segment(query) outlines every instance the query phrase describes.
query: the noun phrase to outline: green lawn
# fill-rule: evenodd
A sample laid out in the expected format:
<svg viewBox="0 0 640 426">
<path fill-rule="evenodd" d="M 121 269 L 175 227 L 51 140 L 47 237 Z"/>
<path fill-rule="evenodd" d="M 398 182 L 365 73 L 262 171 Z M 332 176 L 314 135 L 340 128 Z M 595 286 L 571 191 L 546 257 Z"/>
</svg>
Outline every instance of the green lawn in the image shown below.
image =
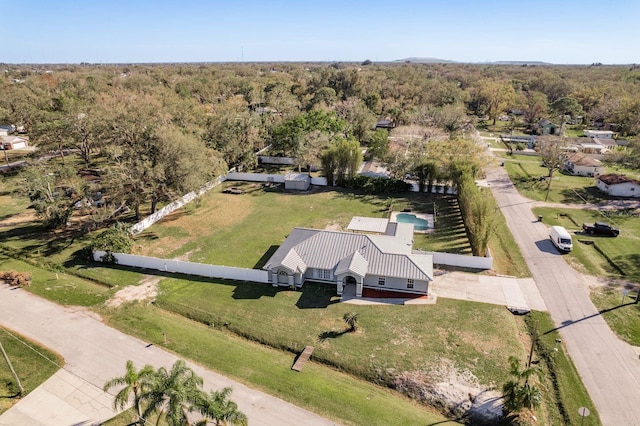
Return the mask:
<svg viewBox="0 0 640 426">
<path fill-rule="evenodd" d="M 619 337 L 628 343 L 635 346 L 640 346 L 640 304 L 635 304 L 635 299 L 637 294 L 637 290 L 632 290 L 621 285 L 613 285 L 609 286 L 593 289 L 591 295 L 591 299 L 609 325 Z M 626 296 L 623 292 L 623 290 L 627 292 Z"/>
<path fill-rule="evenodd" d="M 527 319 L 527 324 L 532 335 L 535 322 L 537 321 L 536 357 L 539 361 L 538 365 L 545 374 L 545 385 L 543 392 L 546 419 L 539 424 L 555 425 L 566 424 L 576 425 L 581 424 L 581 418 L 577 411 L 581 407 L 587 407 L 591 413 L 587 425 L 601 425 L 600 419 L 595 407 L 564 345 L 556 341 L 560 336 L 550 315 L 542 312 L 533 311 Z"/>
<path fill-rule="evenodd" d="M 0 328 L 0 340 L 25 391 L 25 395 L 32 391 L 56 372 L 64 362 L 60 356 L 18 334 L 11 330 Z M 18 393 L 19 389 L 3 357 L 0 357 L 0 414 L 19 401 Z"/>
<path fill-rule="evenodd" d="M 541 165 L 538 157 L 516 155 L 514 156 L 507 156 L 504 165 L 513 183 L 522 195 L 533 200 L 545 201 L 548 184 L 548 170 Z M 596 189 L 594 178 L 588 177 L 573 176 L 556 171 L 552 180 L 547 202 L 564 203 L 578 203 L 602 201 L 603 197 Z"/>
<path fill-rule="evenodd" d="M 386 388 L 361 380 L 314 362 L 308 362 L 300 374 L 290 370 L 295 354 L 278 351 L 256 343 L 252 343 L 226 332 L 185 319 L 149 305 L 129 304 L 121 309 L 101 312 L 111 325 L 158 346 L 164 346 L 162 332 L 166 333 L 168 340 L 167 348 L 183 356 L 240 381 L 344 424 L 361 425 L 377 425 L 454 424 L 443 417 Z M 268 324 L 260 318 L 266 329 Z"/>
<path fill-rule="evenodd" d="M 311 194 L 283 193 L 277 190 L 265 190 L 256 184 L 232 182 L 226 185 L 245 189 L 244 195 L 223 194 L 219 189 L 208 193 L 200 202 L 198 208 L 190 207 L 177 211 L 138 236 L 135 250 L 139 253 L 165 258 L 186 257 L 192 261 L 250 268 L 261 266 L 282 242 L 294 227 L 346 229 L 353 216 L 363 216 L 385 218 L 389 216 L 388 203 L 392 202 L 394 210 L 408 209 L 431 213 L 435 202 L 438 215 L 435 234 L 429 235 L 417 235 L 414 248 L 445 251 L 455 253 L 471 253 L 455 197 L 409 193 L 384 196 L 358 194 L 340 190 L 319 190 Z"/>
<path fill-rule="evenodd" d="M 43 268 L 9 257 L 0 250 L 0 271 L 6 271 L 29 272 L 32 276 L 32 281 L 28 291 L 47 299 L 65 305 L 91 306 L 103 303 L 113 292 L 109 287 L 92 282 L 62 271 L 56 272 Z"/>
<path fill-rule="evenodd" d="M 382 306 L 338 304 L 334 286 L 308 283 L 299 291 L 287 291 L 262 284 L 235 282 L 212 282 L 171 278 L 161 281 L 156 305 L 208 325 L 225 328 L 237 334 L 273 347 L 298 353 L 307 345 L 315 346 L 314 359 L 374 382 L 384 381 L 389 384 L 397 372 L 417 372 L 434 365 L 434 360 L 450 358 L 459 369 L 472 371 L 484 384 L 500 383 L 506 378 L 504 368 L 509 355 L 520 352 L 524 349 L 518 339 L 518 320 L 501 306 L 442 299 L 435 305 Z M 346 328 L 342 318 L 345 312 L 358 312 L 361 332 L 341 334 Z M 265 322 L 263 318 L 273 318 L 277 320 Z M 319 337 L 324 333 L 329 337 L 323 340 Z M 457 324 L 455 328 L 447 327 L 451 323 Z"/>
<path fill-rule="evenodd" d="M 543 215 L 545 224 L 552 225 L 561 225 L 572 233 L 577 232 L 573 237 L 574 242 L 572 251 L 567 255 L 579 269 L 597 276 L 604 276 L 640 282 L 640 255 L 638 251 L 638 245 L 640 241 L 640 221 L 637 215 L 632 212 L 611 212 L 591 210 L 547 208 L 533 208 L 534 215 Z M 602 221 L 618 226 L 621 230 L 619 236 L 614 238 L 579 234 L 583 222 Z M 584 240 L 588 243 L 580 243 Z"/>
</svg>

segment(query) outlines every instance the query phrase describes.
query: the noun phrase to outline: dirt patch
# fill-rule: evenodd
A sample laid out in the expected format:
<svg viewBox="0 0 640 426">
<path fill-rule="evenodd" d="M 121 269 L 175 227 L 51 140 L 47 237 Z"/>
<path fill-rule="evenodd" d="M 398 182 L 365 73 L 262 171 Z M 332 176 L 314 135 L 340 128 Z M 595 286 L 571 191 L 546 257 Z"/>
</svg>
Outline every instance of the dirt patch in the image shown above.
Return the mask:
<svg viewBox="0 0 640 426">
<path fill-rule="evenodd" d="M 28 223 L 34 222 L 36 219 L 35 212 L 32 210 L 27 210 L 27 211 L 11 216 L 0 221 L 0 227 L 8 227 Z"/>
<path fill-rule="evenodd" d="M 502 402 L 500 393 L 492 389 L 488 389 L 480 385 L 476 377 L 469 370 L 459 371 L 451 360 L 443 359 L 438 367 L 428 372 L 421 371 L 403 372 L 394 379 L 393 386 L 399 391 L 425 404 L 436 407 L 440 407 L 458 418 L 466 418 L 472 420 L 472 424 L 496 424 L 502 416 Z"/>
<path fill-rule="evenodd" d="M 139 281 L 139 285 L 135 286 L 128 286 L 116 292 L 112 298 L 105 302 L 106 306 L 111 307 L 117 307 L 124 303 L 134 301 L 142 301 L 152 299 L 157 295 L 157 285 L 163 277 L 150 275 L 146 275 Z"/>
<path fill-rule="evenodd" d="M 329 223 L 324 229 L 324 230 L 335 231 L 343 231 L 343 230 L 342 226 L 339 223 L 335 222 L 331 222 L 333 223 Z"/>
</svg>

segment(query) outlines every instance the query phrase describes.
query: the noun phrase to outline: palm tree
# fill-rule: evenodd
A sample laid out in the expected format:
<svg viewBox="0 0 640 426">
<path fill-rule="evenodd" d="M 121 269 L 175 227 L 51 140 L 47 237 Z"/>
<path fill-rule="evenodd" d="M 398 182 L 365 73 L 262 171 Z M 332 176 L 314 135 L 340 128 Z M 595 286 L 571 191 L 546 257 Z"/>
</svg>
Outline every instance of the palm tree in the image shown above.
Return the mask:
<svg viewBox="0 0 640 426">
<path fill-rule="evenodd" d="M 515 357 L 511 356 L 509 359 L 510 365 L 510 373 L 513 379 L 503 385 L 503 391 L 504 407 L 509 411 L 514 412 L 526 407 L 530 409 L 538 406 L 542 400 L 542 395 L 540 390 L 528 380 L 533 376 L 540 377 L 541 373 L 539 369 L 534 366 L 526 368 L 523 370 L 520 369 L 520 361 Z"/>
<path fill-rule="evenodd" d="M 218 391 L 211 391 L 209 395 L 203 394 L 202 400 L 198 402 L 200 413 L 204 416 L 204 420 L 198 423 L 198 426 L 206 426 L 211 420 L 215 426 L 229 425 L 246 426 L 248 422 L 247 416 L 243 413 L 239 411 L 236 403 L 229 399 L 232 389 L 231 387 L 226 387 Z"/>
<path fill-rule="evenodd" d="M 114 408 L 121 410 L 128 405 L 132 396 L 133 398 L 135 407 L 138 417 L 137 421 L 143 425 L 145 421 L 145 417 L 142 412 L 142 404 L 146 394 L 150 388 L 151 383 L 154 377 L 154 368 L 150 365 L 145 365 L 141 370 L 137 370 L 132 360 L 128 360 L 126 364 L 126 372 L 124 376 L 114 378 L 106 382 L 103 389 L 106 393 L 111 387 L 125 385 L 116 395 L 114 399 Z"/>
<path fill-rule="evenodd" d="M 203 383 L 203 379 L 195 374 L 193 370 L 187 367 L 185 361 L 179 360 L 175 362 L 170 371 L 163 367 L 157 370 L 149 391 L 144 397 L 148 402 L 148 406 L 143 414 L 145 417 L 154 411 L 158 413 L 158 423 L 163 416 L 168 425 L 174 426 L 189 425 L 188 414 L 196 410 L 195 406 L 202 398 L 202 392 L 200 389 Z"/>
<path fill-rule="evenodd" d="M 343 319 L 349 328 L 349 331 L 353 332 L 357 329 L 358 323 L 358 313 L 353 312 L 349 312 L 344 314 Z"/>
</svg>

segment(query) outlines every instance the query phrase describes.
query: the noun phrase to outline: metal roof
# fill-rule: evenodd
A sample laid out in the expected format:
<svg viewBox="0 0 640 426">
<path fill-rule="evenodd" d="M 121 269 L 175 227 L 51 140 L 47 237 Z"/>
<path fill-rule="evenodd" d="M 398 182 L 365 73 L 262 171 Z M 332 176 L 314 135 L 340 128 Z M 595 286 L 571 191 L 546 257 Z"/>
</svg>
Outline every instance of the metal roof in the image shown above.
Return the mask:
<svg viewBox="0 0 640 426">
<path fill-rule="evenodd" d="M 368 262 L 357 250 L 352 255 L 341 260 L 337 265 L 333 274 L 337 275 L 342 274 L 348 272 L 352 272 L 362 277 L 366 275 L 368 268 Z"/>
<path fill-rule="evenodd" d="M 389 220 L 382 218 L 377 218 L 354 216 L 346 229 L 354 231 L 373 232 L 377 233 L 382 234 L 386 232 Z"/>
<path fill-rule="evenodd" d="M 280 265 L 284 265 L 285 259 L 291 250 L 295 252 L 308 268 L 335 270 L 344 259 L 350 259 L 349 265 L 360 268 L 362 262 L 352 262 L 357 253 L 368 262 L 366 274 L 423 280 L 432 280 L 432 255 L 411 255 L 411 247 L 403 238 L 392 235 L 371 235 L 332 231 L 324 231 L 295 228 L 282 245 L 265 265 L 264 269 L 271 269 Z M 342 263 L 341 270 L 346 266 Z M 291 260 L 287 259 L 287 265 Z"/>
</svg>

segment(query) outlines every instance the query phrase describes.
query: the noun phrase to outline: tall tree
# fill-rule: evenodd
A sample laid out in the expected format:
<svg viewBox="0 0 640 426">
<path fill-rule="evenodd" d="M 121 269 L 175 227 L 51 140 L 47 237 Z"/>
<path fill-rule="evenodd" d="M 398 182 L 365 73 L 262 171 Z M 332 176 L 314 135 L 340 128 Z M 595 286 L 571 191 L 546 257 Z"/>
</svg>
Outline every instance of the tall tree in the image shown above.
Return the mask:
<svg viewBox="0 0 640 426">
<path fill-rule="evenodd" d="M 338 139 L 331 148 L 324 153 L 322 159 L 323 169 L 327 178 L 329 185 L 337 184 L 339 186 L 343 186 L 345 180 L 353 178 L 356 174 L 359 167 L 362 161 L 362 153 L 358 142 L 354 139 Z"/>
<path fill-rule="evenodd" d="M 548 180 L 545 202 L 548 199 L 554 172 L 563 168 L 567 158 L 566 143 L 560 138 L 544 137 L 538 139 L 535 149 L 540 155 L 542 160 L 542 164 L 548 171 L 547 181 Z"/>
<path fill-rule="evenodd" d="M 137 370 L 132 360 L 128 360 L 126 364 L 126 371 L 124 375 L 107 381 L 102 389 L 106 392 L 117 386 L 123 386 L 114 398 L 114 408 L 122 410 L 129 404 L 132 398 L 137 417 L 136 423 L 142 425 L 146 424 L 146 417 L 143 417 L 143 406 L 144 400 L 148 392 L 151 388 L 151 383 L 153 382 L 155 371 L 151 365 L 145 365 L 142 369 Z"/>
</svg>

